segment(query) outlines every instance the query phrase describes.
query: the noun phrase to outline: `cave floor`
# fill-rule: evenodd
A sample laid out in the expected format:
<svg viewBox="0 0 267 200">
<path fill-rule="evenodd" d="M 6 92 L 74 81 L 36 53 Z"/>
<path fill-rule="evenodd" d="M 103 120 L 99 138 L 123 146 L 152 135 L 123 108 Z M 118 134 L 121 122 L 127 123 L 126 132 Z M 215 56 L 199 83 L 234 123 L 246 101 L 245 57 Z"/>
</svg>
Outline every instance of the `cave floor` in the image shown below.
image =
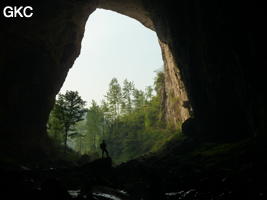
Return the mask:
<svg viewBox="0 0 267 200">
<path fill-rule="evenodd" d="M 104 159 L 96 160 L 92 162 L 77 166 L 65 167 L 52 166 L 44 168 L 30 168 L 22 165 L 15 167 L 5 167 L 2 165 L 0 173 L 1 177 L 0 186 L 2 193 L 10 199 L 16 198 L 55 199 L 92 199 L 139 200 L 155 199 L 170 200 L 174 199 L 191 200 L 200 200 L 247 199 L 266 199 L 267 186 L 265 183 L 267 175 L 266 170 L 267 163 L 265 157 L 267 151 L 265 146 L 261 145 L 252 138 L 248 138 L 237 142 L 220 143 L 208 142 L 204 143 L 197 140 L 185 139 L 170 142 L 162 151 L 113 167 L 111 159 Z"/>
</svg>

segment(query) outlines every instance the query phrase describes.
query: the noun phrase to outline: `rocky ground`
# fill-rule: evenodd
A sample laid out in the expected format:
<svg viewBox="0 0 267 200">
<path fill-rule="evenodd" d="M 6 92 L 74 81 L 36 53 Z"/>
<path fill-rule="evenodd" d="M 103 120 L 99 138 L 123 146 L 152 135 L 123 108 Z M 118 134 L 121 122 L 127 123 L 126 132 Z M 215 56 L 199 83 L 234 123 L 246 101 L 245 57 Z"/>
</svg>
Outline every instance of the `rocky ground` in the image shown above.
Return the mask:
<svg viewBox="0 0 267 200">
<path fill-rule="evenodd" d="M 65 161 L 61 161 L 44 166 L 9 165 L 2 163 L 0 174 L 0 186 L 1 194 L 9 199 L 20 198 L 51 199 L 87 199 L 144 200 L 156 199 L 163 200 L 202 200 L 261 199 L 266 199 L 267 184 L 265 184 L 267 175 L 266 170 L 266 158 L 265 160 L 266 147 L 259 142 L 252 138 L 236 142 L 226 143 L 202 142 L 197 140 L 183 138 L 169 143 L 162 151 L 113 167 L 111 159 L 100 159 L 89 163 L 71 164 Z"/>
</svg>

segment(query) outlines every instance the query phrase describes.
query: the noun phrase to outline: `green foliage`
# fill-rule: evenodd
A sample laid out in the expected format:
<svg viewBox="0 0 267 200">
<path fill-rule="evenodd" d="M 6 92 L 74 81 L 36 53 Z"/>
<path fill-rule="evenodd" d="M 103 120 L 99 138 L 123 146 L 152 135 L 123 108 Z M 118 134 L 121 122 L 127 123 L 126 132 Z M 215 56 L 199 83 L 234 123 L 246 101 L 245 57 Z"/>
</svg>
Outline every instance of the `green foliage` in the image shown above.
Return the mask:
<svg viewBox="0 0 267 200">
<path fill-rule="evenodd" d="M 95 101 L 92 101 L 91 107 L 89 108 L 86 119 L 86 134 L 87 144 L 90 148 L 92 152 L 93 151 L 96 152 L 97 150 L 100 137 L 102 137 L 104 129 L 103 130 L 104 117 L 103 112 L 99 106 L 97 105 Z"/>
<path fill-rule="evenodd" d="M 168 129 L 164 120 L 162 120 L 162 114 L 161 102 L 164 86 L 164 73 L 160 71 L 155 79 L 154 88 L 150 86 L 145 89 L 145 91 L 139 90 L 134 87 L 134 84 L 126 79 L 121 87 L 116 78 L 112 79 L 109 85 L 109 90 L 107 91 L 106 98 L 102 101 L 102 105 L 98 106 L 95 102 L 90 106 L 86 121 L 88 133 L 86 137 L 89 142 L 86 151 L 89 154 L 96 152 L 99 148 L 99 144 L 102 139 L 106 139 L 107 147 L 109 153 L 115 162 L 119 163 L 136 158 L 147 153 L 156 151 L 162 147 L 166 142 L 170 140 L 177 131 L 178 130 Z"/>
<path fill-rule="evenodd" d="M 48 123 L 47 124 L 47 128 L 48 136 L 52 138 L 56 144 L 63 144 L 64 126 L 63 124 L 56 116 L 55 110 L 53 109 L 50 114 Z"/>
<path fill-rule="evenodd" d="M 109 153 L 115 163 L 119 163 L 142 156 L 142 155 L 159 150 L 163 145 L 177 134 L 177 130 L 171 129 L 166 126 L 166 122 L 162 118 L 162 103 L 164 84 L 164 73 L 159 71 L 155 80 L 154 87 L 148 86 L 144 91 L 136 89 L 133 82 L 131 82 L 126 79 L 121 86 L 116 78 L 111 79 L 105 98 L 99 105 L 93 100 L 88 110 L 86 117 L 81 122 L 82 117 L 79 113 L 84 114 L 83 107 L 79 105 L 80 111 L 75 114 L 78 118 L 66 121 L 66 115 L 60 116 L 68 110 L 64 105 L 62 109 L 61 104 L 66 105 L 62 95 L 60 95 L 52 112 L 49 121 L 54 127 L 49 131 L 55 134 L 57 129 L 61 138 L 66 132 L 66 126 L 68 131 L 64 138 L 74 133 L 75 138 L 74 142 L 76 151 L 93 158 L 97 158 L 101 154 L 99 146 L 103 138 L 106 142 Z M 69 108 L 72 105 L 68 103 Z"/>
<path fill-rule="evenodd" d="M 113 78 L 110 83 L 109 85 L 109 89 L 106 95 L 107 102 L 109 114 L 112 119 L 115 120 L 120 114 L 121 109 L 122 95 L 121 87 L 119 84 L 117 79 L 115 78 Z"/>
<path fill-rule="evenodd" d="M 126 78 L 123 83 L 122 92 L 122 99 L 121 106 L 122 114 L 124 114 L 131 113 L 133 108 L 132 96 L 133 94 L 134 89 L 134 85 L 133 82 L 129 82 Z"/>
<path fill-rule="evenodd" d="M 161 96 L 163 92 L 165 85 L 165 76 L 163 71 L 159 71 L 158 70 L 157 75 L 154 80 L 154 84 L 155 90 L 158 96 Z"/>
<path fill-rule="evenodd" d="M 49 127 L 49 131 L 48 132 L 54 136 L 58 135 L 63 133 L 64 148 L 64 152 L 66 153 L 67 147 L 67 143 L 68 137 L 82 136 L 77 132 L 75 128 L 75 124 L 80 121 L 83 120 L 85 112 L 87 111 L 84 107 L 86 103 L 86 102 L 82 100 L 77 91 L 66 91 L 66 93 L 64 94 L 59 94 L 53 109 L 48 123 Z"/>
</svg>

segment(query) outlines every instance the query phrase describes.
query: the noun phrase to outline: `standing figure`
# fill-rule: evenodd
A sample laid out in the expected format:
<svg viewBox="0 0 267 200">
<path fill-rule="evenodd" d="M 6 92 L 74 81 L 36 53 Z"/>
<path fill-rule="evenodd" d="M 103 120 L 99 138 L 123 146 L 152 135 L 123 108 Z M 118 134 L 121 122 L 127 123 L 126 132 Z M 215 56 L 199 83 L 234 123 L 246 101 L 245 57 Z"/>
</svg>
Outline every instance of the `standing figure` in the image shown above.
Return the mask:
<svg viewBox="0 0 267 200">
<path fill-rule="evenodd" d="M 106 154 L 106 157 L 109 158 L 109 154 L 106 148 L 107 145 L 106 144 L 104 139 L 100 145 L 100 147 L 102 151 L 102 160 L 104 158 L 104 154 Z"/>
</svg>

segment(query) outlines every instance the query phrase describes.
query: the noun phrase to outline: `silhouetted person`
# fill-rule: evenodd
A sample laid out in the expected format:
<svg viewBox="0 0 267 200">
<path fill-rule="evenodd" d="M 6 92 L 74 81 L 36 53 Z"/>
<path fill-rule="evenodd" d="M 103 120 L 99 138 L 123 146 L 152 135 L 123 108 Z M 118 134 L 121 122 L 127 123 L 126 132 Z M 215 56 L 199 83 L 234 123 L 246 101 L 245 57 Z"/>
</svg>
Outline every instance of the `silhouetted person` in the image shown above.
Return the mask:
<svg viewBox="0 0 267 200">
<path fill-rule="evenodd" d="M 100 147 L 102 151 L 102 158 L 104 158 L 104 154 L 106 154 L 106 157 L 109 158 L 109 154 L 106 148 L 107 145 L 106 144 L 104 139 L 100 145 Z"/>
</svg>

